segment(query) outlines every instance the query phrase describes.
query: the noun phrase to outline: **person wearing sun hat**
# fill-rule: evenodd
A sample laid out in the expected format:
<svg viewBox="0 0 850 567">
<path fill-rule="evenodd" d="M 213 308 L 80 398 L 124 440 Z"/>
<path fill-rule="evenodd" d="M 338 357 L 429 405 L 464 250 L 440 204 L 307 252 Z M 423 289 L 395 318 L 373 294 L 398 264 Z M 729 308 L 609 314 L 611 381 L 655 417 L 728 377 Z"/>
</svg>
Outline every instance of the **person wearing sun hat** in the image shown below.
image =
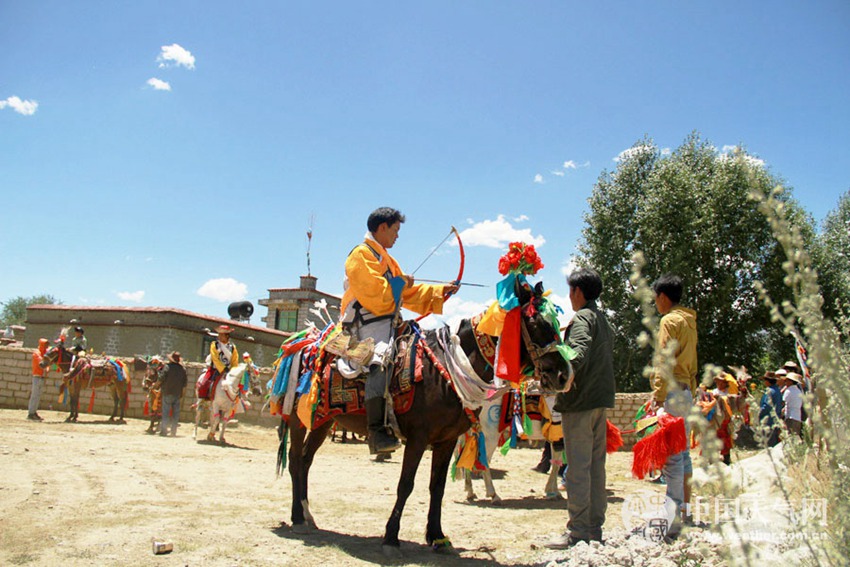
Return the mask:
<svg viewBox="0 0 850 567">
<path fill-rule="evenodd" d="M 175 436 L 179 421 L 180 405 L 187 383 L 187 373 L 181 362 L 181 356 L 179 352 L 175 351 L 169 355 L 169 360 L 162 372 L 160 380 L 162 397 L 162 418 L 160 424 L 160 436 L 166 436 L 170 432 L 170 436 Z"/>
<path fill-rule="evenodd" d="M 783 402 L 783 408 L 782 410 L 785 424 L 788 431 L 802 438 L 802 409 L 803 403 L 801 386 L 802 382 L 802 376 L 795 372 L 788 372 L 785 377 L 785 385 L 782 396 Z"/>
<path fill-rule="evenodd" d="M 230 336 L 234 329 L 227 325 L 220 325 L 215 330 L 218 339 L 210 344 L 209 367 L 198 383 L 198 394 L 201 399 L 210 399 L 218 380 L 232 368 L 239 364 L 239 356 L 238 349 L 230 340 Z"/>
</svg>

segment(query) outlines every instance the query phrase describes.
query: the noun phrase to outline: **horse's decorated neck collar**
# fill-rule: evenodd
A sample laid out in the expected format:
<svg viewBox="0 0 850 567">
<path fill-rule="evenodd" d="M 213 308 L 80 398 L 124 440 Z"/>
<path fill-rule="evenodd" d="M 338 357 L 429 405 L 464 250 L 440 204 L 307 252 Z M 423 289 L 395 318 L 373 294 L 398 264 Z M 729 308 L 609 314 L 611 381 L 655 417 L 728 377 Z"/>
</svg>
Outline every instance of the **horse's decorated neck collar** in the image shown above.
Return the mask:
<svg viewBox="0 0 850 567">
<path fill-rule="evenodd" d="M 491 367 L 495 367 L 496 353 L 496 344 L 492 337 L 485 333 L 479 332 L 478 325 L 482 319 L 484 313 L 481 313 L 471 318 L 470 322 L 475 340 L 480 353 Z"/>
</svg>

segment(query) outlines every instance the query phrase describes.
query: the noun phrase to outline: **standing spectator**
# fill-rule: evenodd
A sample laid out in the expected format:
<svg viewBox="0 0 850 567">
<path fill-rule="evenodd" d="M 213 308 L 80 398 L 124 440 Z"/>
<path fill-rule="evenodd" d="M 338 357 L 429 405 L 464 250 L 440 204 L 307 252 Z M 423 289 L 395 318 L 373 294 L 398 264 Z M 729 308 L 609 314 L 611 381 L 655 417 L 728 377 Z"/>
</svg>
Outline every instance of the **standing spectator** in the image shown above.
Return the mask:
<svg viewBox="0 0 850 567">
<path fill-rule="evenodd" d="M 575 314 L 565 333 L 565 341 L 577 354 L 571 362 L 574 372 L 574 380 L 568 391 L 558 394 L 554 408 L 561 413 L 567 464 L 566 481 L 569 519 L 566 532 L 546 543 L 549 549 L 567 549 L 582 541 L 601 541 L 607 507 L 606 474 L 607 408 L 613 408 L 615 400 L 615 383 L 613 365 L 613 334 L 605 315 L 595 302 L 602 292 L 602 281 L 598 273 L 590 269 L 582 268 L 571 273 L 568 279 L 570 301 Z"/>
<path fill-rule="evenodd" d="M 662 406 L 669 415 L 685 418 L 686 438 L 690 438 L 690 430 L 687 424 L 687 417 L 693 405 L 693 397 L 697 384 L 696 377 L 698 368 L 697 353 L 697 315 L 695 311 L 679 305 L 683 292 L 683 282 L 679 276 L 667 273 L 653 283 L 656 308 L 662 316 L 657 338 L 655 367 L 651 376 L 652 392 L 651 405 Z M 687 521 L 690 516 L 690 479 L 692 475 L 692 464 L 688 447 L 684 451 L 668 457 L 662 471 L 666 484 L 666 496 L 676 504 L 675 516 L 667 532 L 667 538 L 675 539 L 681 531 L 681 518 L 683 511 Z M 661 354 L 671 348 L 672 364 L 665 364 Z"/>
<path fill-rule="evenodd" d="M 181 400 L 187 384 L 187 376 L 186 371 L 181 362 L 181 353 L 174 351 L 169 357 L 169 361 L 162 372 L 162 376 L 160 380 L 162 396 L 162 417 L 160 425 L 160 436 L 166 436 L 170 426 L 170 435 L 175 437 L 178 426 Z"/>
<path fill-rule="evenodd" d="M 715 377 L 715 389 L 711 392 L 716 401 L 716 411 L 721 413 L 722 417 L 717 420 L 720 421 L 716 432 L 717 436 L 722 442 L 721 453 L 723 461 L 726 465 L 731 465 L 731 449 L 734 443 L 732 438 L 731 425 L 732 410 L 729 402 L 730 388 L 733 383 L 737 384 L 734 377 L 727 373 L 722 372 Z"/>
<path fill-rule="evenodd" d="M 48 346 L 48 340 L 40 337 L 38 347 L 32 354 L 32 371 L 33 375 L 31 395 L 29 400 L 27 420 L 44 421 L 37 412 L 44 383 L 44 376 L 45 370 L 41 365 Z"/>
<path fill-rule="evenodd" d="M 778 417 L 781 413 L 783 403 L 782 398 L 782 393 L 777 383 L 777 375 L 773 372 L 766 372 L 763 377 L 764 384 L 766 388 L 760 402 L 759 421 L 762 431 L 766 438 L 766 443 L 767 447 L 773 447 L 779 443 L 780 437 L 780 431 L 778 421 Z"/>
<path fill-rule="evenodd" d="M 802 382 L 802 376 L 794 372 L 788 372 L 785 378 L 785 385 L 782 396 L 783 402 L 783 406 L 782 411 L 786 427 L 790 432 L 802 438 L 802 409 L 803 403 L 801 386 Z"/>
</svg>

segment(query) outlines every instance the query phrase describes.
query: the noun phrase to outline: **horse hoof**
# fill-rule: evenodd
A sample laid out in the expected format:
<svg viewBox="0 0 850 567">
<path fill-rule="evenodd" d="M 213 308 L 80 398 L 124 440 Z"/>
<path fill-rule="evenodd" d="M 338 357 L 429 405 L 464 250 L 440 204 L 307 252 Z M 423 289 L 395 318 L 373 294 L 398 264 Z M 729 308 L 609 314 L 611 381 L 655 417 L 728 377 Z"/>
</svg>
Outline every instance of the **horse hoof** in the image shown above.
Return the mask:
<svg viewBox="0 0 850 567">
<path fill-rule="evenodd" d="M 435 540 L 430 544 L 433 551 L 436 553 L 444 555 L 459 555 L 457 551 L 453 547 L 448 537 L 445 537 Z"/>
<path fill-rule="evenodd" d="M 388 545 L 386 544 L 382 544 L 382 552 L 385 557 L 389 559 L 402 559 L 402 554 L 399 546 Z"/>
<path fill-rule="evenodd" d="M 491 505 L 496 506 L 501 506 L 502 502 L 501 498 L 497 495 L 491 499 Z"/>
<path fill-rule="evenodd" d="M 546 495 L 546 499 L 549 500 L 563 500 L 563 496 L 558 492 L 547 492 Z"/>
<path fill-rule="evenodd" d="M 118 424 L 126 424 L 127 422 L 123 419 L 119 419 L 115 422 Z"/>
<path fill-rule="evenodd" d="M 115 421 L 115 418 L 113 417 L 109 417 L 108 420 L 110 423 Z"/>
<path fill-rule="evenodd" d="M 65 423 L 67 423 L 72 422 L 72 418 L 68 417 L 67 419 L 66 417 Z"/>
</svg>

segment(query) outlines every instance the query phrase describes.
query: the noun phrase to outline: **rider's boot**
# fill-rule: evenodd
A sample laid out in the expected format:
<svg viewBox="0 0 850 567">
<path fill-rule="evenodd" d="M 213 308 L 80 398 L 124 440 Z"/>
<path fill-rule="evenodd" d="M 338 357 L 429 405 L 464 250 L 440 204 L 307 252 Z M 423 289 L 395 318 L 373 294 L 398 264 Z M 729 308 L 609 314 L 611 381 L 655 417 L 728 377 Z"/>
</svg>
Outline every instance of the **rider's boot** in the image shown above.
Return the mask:
<svg viewBox="0 0 850 567">
<path fill-rule="evenodd" d="M 384 421 L 386 400 L 382 397 L 376 397 L 366 400 L 366 405 L 368 432 L 368 443 L 371 455 L 375 455 L 381 453 L 390 453 L 401 447 L 401 443 L 395 436 L 385 425 Z"/>
</svg>

